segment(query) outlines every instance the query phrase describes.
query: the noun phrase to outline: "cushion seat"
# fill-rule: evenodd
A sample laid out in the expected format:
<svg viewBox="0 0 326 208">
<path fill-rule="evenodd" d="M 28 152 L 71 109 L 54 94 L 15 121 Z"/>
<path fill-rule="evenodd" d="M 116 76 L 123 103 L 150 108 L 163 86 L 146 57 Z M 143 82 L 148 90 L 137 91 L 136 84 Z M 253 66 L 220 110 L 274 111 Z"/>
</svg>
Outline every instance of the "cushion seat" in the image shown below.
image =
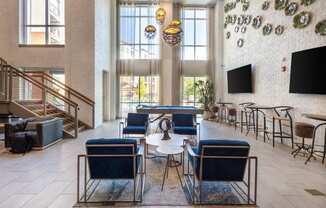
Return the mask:
<svg viewBox="0 0 326 208">
<path fill-rule="evenodd" d="M 144 126 L 138 126 L 130 125 L 124 128 L 123 129 L 123 134 L 145 134 L 146 132 L 146 127 Z"/>
<path fill-rule="evenodd" d="M 197 130 L 196 127 L 188 126 L 178 126 L 174 128 L 174 133 L 178 134 L 187 135 L 195 135 L 197 134 Z"/>
</svg>

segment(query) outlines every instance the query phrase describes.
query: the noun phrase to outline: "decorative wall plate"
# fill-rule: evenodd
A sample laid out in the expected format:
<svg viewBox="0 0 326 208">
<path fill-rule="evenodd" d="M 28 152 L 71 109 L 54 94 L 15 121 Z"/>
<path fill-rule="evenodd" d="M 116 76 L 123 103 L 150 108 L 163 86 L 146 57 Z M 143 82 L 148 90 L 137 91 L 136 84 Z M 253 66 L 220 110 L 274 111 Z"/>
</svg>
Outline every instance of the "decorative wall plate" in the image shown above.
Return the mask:
<svg viewBox="0 0 326 208">
<path fill-rule="evenodd" d="M 239 16 L 237 19 L 237 24 L 239 25 L 243 25 L 244 24 L 244 20 L 243 16 Z"/>
<path fill-rule="evenodd" d="M 285 9 L 285 15 L 288 16 L 293 16 L 297 11 L 299 7 L 299 4 L 296 2 L 292 2 L 290 3 L 289 3 L 287 7 Z"/>
<path fill-rule="evenodd" d="M 301 5 L 308 6 L 314 3 L 316 1 L 314 0 L 301 0 Z"/>
<path fill-rule="evenodd" d="M 230 39 L 231 35 L 231 32 L 228 31 L 226 34 L 226 39 Z"/>
<path fill-rule="evenodd" d="M 273 25 L 271 24 L 266 24 L 263 28 L 263 35 L 265 35 L 266 36 L 271 34 L 273 30 Z"/>
<path fill-rule="evenodd" d="M 230 2 L 226 4 L 225 4 L 224 8 L 224 12 L 227 13 L 235 8 L 236 8 L 236 2 Z"/>
<path fill-rule="evenodd" d="M 252 16 L 251 15 L 247 15 L 248 16 L 245 16 L 244 22 L 247 26 L 248 25 L 250 24 L 252 20 Z"/>
<path fill-rule="evenodd" d="M 228 25 L 229 24 L 224 23 L 224 28 L 226 29 Z"/>
<path fill-rule="evenodd" d="M 234 32 L 238 33 L 240 28 L 241 27 L 237 26 L 234 28 Z"/>
<path fill-rule="evenodd" d="M 304 11 L 294 16 L 293 21 L 293 27 L 296 28 L 300 29 L 303 28 L 307 27 L 311 21 L 312 15 L 312 14 L 313 13 Z"/>
<path fill-rule="evenodd" d="M 284 33 L 285 27 L 281 25 L 278 25 L 275 29 L 275 34 L 278 35 L 282 35 Z"/>
<path fill-rule="evenodd" d="M 262 16 L 258 16 L 254 18 L 252 24 L 252 25 L 255 29 L 259 29 L 260 28 L 262 24 L 263 18 Z"/>
<path fill-rule="evenodd" d="M 242 26 L 241 31 L 241 33 L 246 33 L 246 28 L 247 30 L 246 26 Z"/>
<path fill-rule="evenodd" d="M 275 10 L 282 10 L 286 8 L 288 4 L 288 0 L 275 0 Z"/>
<path fill-rule="evenodd" d="M 268 10 L 270 6 L 270 1 L 265 1 L 262 5 L 262 10 Z"/>
<path fill-rule="evenodd" d="M 323 20 L 317 23 L 316 27 L 315 28 L 315 32 L 320 35 L 323 36 L 325 36 L 326 34 L 326 19 L 324 20 Z"/>
<path fill-rule="evenodd" d="M 243 3 L 242 7 L 242 11 L 247 11 L 249 9 L 250 3 L 248 2 L 244 3 Z"/>
<path fill-rule="evenodd" d="M 239 39 L 237 42 L 237 46 L 240 48 L 242 48 L 244 44 L 244 39 Z"/>
</svg>

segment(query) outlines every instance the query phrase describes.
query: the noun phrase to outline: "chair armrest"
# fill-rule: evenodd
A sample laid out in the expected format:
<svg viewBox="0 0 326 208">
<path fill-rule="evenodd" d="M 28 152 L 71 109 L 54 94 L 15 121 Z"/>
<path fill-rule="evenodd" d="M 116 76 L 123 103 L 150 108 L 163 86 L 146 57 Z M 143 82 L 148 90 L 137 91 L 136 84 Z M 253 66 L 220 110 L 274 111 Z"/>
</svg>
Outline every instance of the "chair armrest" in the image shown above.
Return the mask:
<svg viewBox="0 0 326 208">
<path fill-rule="evenodd" d="M 143 156 L 144 154 L 144 146 L 143 145 L 139 145 L 138 152 L 137 151 L 137 156 Z"/>
<path fill-rule="evenodd" d="M 190 156 L 195 157 L 199 157 L 199 155 L 194 152 L 190 144 L 186 144 L 186 149 Z"/>
</svg>

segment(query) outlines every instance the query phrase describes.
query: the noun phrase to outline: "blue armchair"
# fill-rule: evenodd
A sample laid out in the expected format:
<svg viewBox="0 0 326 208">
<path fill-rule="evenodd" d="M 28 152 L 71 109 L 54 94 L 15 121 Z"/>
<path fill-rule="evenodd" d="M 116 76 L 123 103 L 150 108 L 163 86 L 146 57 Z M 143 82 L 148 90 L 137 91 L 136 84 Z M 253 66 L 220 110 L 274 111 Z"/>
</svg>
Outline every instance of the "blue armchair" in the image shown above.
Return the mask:
<svg viewBox="0 0 326 208">
<path fill-rule="evenodd" d="M 149 119 L 149 115 L 148 114 L 136 113 L 128 113 L 128 115 L 125 121 L 126 122 L 120 122 L 119 135 L 121 138 L 121 128 L 123 136 L 128 135 L 146 135 L 147 133 Z"/>
<path fill-rule="evenodd" d="M 174 114 L 172 115 L 173 133 L 177 134 L 186 135 L 196 136 L 197 134 L 197 126 L 198 128 L 198 141 L 200 138 L 200 127 L 199 123 L 195 123 L 194 120 L 194 116 L 191 114 Z"/>
<path fill-rule="evenodd" d="M 78 155 L 78 160 L 77 191 L 77 195 L 78 203 L 83 202 L 85 203 L 90 202 L 104 202 L 102 201 L 89 200 L 97 187 L 97 185 L 93 185 L 96 180 L 114 180 L 118 179 L 133 180 L 133 197 L 132 202 L 141 202 L 142 200 L 144 183 L 144 150 L 143 146 L 137 146 L 137 141 L 134 139 L 94 139 L 86 141 L 86 154 Z M 80 188 L 81 166 L 80 168 L 81 158 L 84 158 L 84 162 L 85 166 L 84 171 L 84 176 L 83 193 L 80 198 Z M 138 188 L 140 184 L 140 194 Z M 90 177 L 87 179 L 87 174 Z"/>
<path fill-rule="evenodd" d="M 257 158 L 249 156 L 250 145 L 245 141 L 229 140 L 202 140 L 197 147 L 193 148 L 187 143 L 186 147 L 188 154 L 188 163 L 185 176 L 186 187 L 191 197 L 194 204 L 198 203 L 202 205 L 202 181 L 221 181 L 234 184 L 233 188 L 245 195 L 244 199 L 248 205 L 256 204 L 257 186 Z M 254 189 L 253 198 L 252 200 L 251 183 L 251 161 L 255 160 L 254 177 Z M 243 183 L 246 188 L 246 190 L 240 187 L 238 183 Z M 245 180 L 246 167 L 248 169 L 247 180 Z M 189 163 L 191 163 L 192 169 L 191 173 Z M 196 182 L 198 183 L 196 187 Z"/>
</svg>

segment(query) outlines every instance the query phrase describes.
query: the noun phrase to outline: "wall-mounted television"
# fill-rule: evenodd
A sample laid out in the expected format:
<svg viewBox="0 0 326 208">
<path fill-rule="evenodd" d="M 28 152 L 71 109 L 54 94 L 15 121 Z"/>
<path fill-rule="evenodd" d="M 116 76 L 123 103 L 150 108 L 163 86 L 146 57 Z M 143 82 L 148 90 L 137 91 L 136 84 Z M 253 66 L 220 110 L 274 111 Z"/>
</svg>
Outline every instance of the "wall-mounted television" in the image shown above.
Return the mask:
<svg viewBox="0 0 326 208">
<path fill-rule="evenodd" d="M 290 79 L 290 93 L 313 94 L 326 94 L 326 46 L 297 52 L 292 54 L 291 74 Z"/>
<path fill-rule="evenodd" d="M 228 93 L 252 93 L 252 65 L 250 64 L 245 66 L 244 66 L 231 70 L 227 72 L 228 88 Z"/>
</svg>

